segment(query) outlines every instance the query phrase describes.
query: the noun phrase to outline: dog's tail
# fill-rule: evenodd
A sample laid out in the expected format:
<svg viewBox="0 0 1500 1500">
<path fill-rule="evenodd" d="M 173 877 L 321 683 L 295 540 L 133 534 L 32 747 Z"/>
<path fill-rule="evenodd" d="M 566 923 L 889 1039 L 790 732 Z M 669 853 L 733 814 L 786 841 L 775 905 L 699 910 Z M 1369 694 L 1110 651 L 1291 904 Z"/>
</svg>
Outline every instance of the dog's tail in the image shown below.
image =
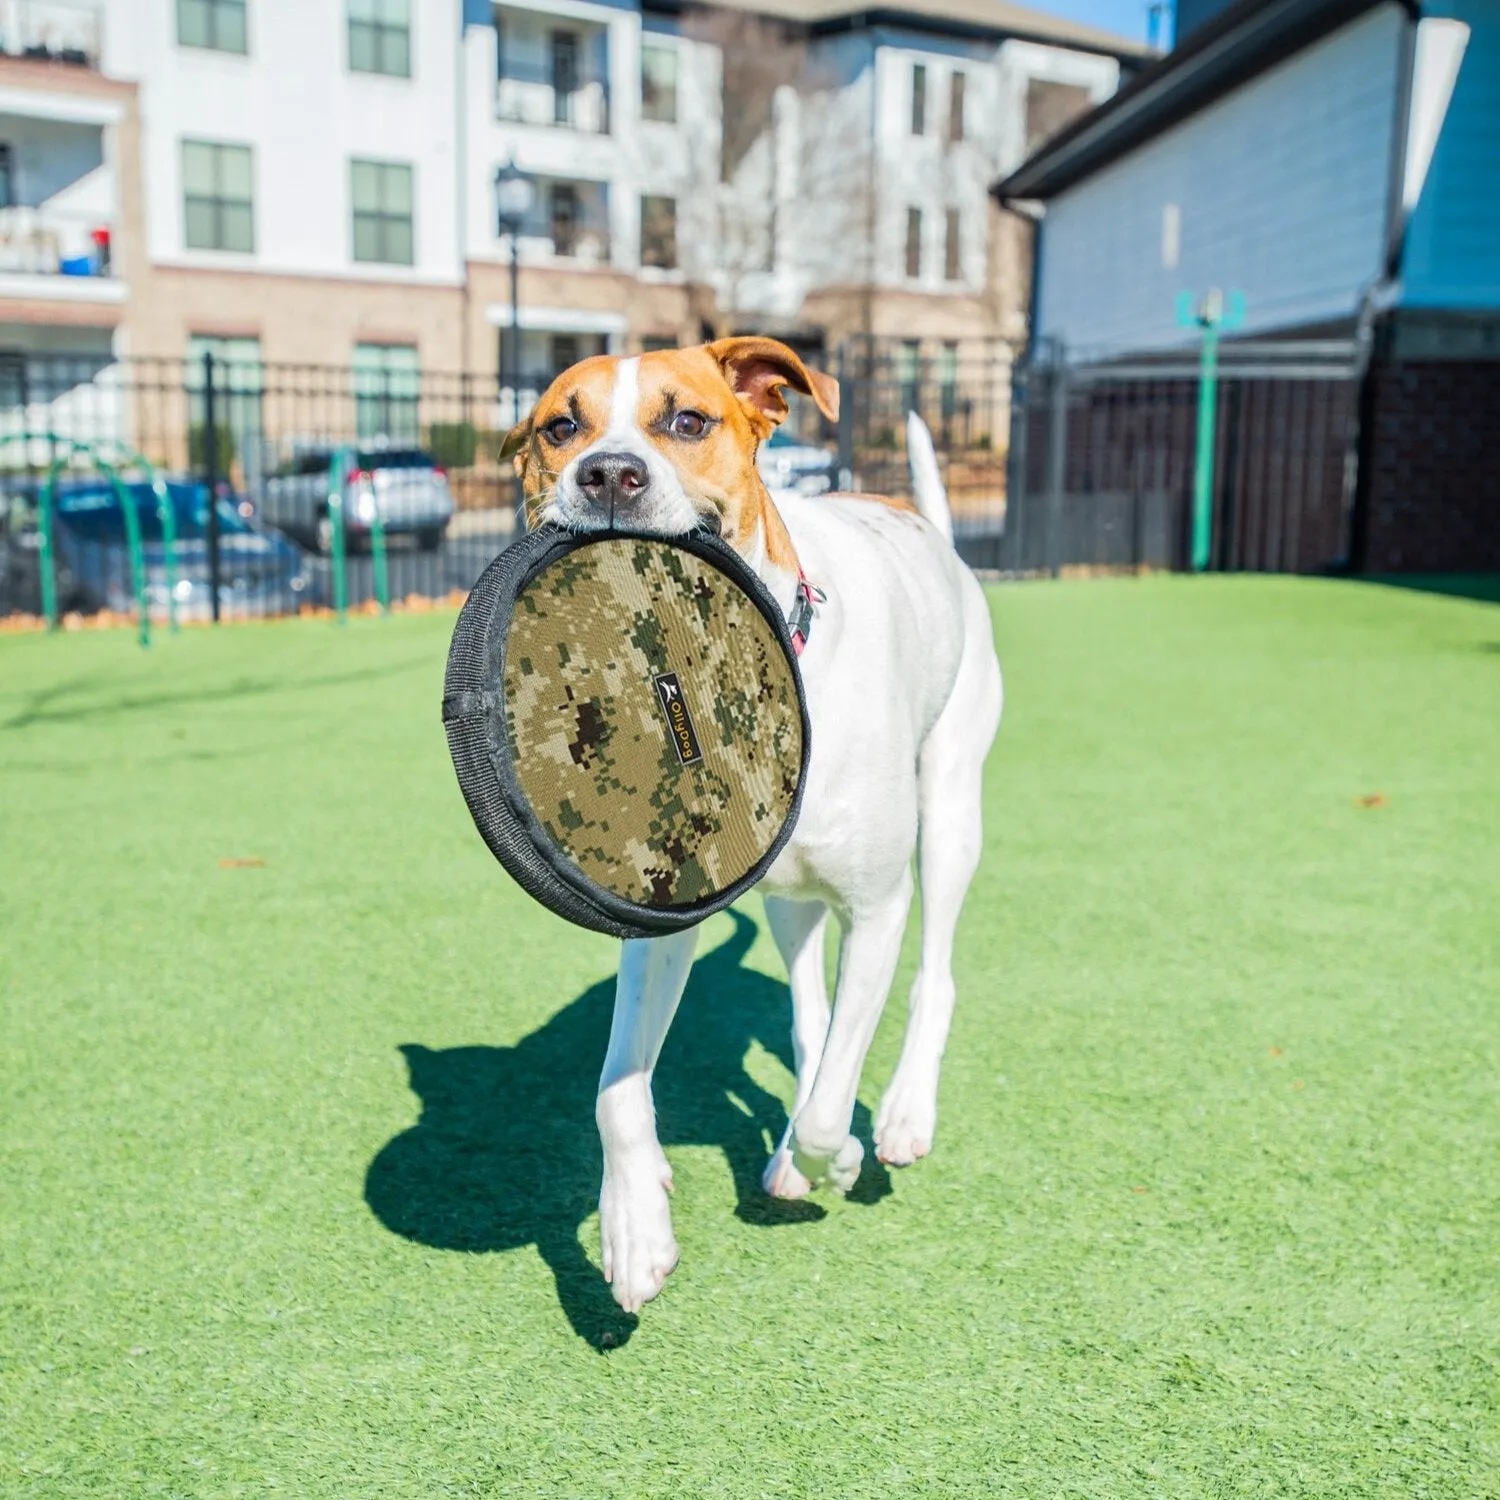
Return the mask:
<svg viewBox="0 0 1500 1500">
<path fill-rule="evenodd" d="M 915 411 L 910 411 L 907 420 L 907 452 L 912 478 L 915 503 L 919 513 L 951 542 L 953 534 L 951 516 L 932 437 L 926 424 Z"/>
</svg>

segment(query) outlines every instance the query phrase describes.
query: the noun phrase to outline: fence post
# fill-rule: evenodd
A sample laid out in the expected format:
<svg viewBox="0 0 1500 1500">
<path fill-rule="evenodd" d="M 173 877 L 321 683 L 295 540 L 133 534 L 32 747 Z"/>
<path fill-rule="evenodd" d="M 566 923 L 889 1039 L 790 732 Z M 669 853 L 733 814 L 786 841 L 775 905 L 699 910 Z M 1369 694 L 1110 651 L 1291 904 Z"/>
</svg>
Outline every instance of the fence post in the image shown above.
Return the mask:
<svg viewBox="0 0 1500 1500">
<path fill-rule="evenodd" d="M 221 545 L 218 505 L 218 476 L 219 458 L 217 440 L 217 419 L 214 384 L 215 376 L 215 360 L 211 350 L 205 349 L 203 356 L 204 378 L 204 401 L 203 478 L 208 500 L 208 512 L 206 522 L 206 538 L 208 554 L 211 618 L 215 624 L 220 623 Z"/>
<path fill-rule="evenodd" d="M 1001 558 L 1009 552 L 1012 570 L 1018 573 L 1023 570 L 1026 507 L 1028 503 L 1027 477 L 1028 447 L 1032 386 L 1029 362 L 1012 366 L 1006 484 L 1006 499 L 1002 525 Z"/>
<path fill-rule="evenodd" d="M 849 361 L 847 357 L 847 340 L 840 342 L 837 354 L 837 374 L 840 390 L 839 414 L 837 428 L 839 488 L 846 491 L 853 488 L 854 409 L 855 393 L 849 381 Z"/>
<path fill-rule="evenodd" d="M 378 495 L 372 474 L 370 489 L 372 502 L 371 535 L 372 562 L 375 592 L 382 615 L 388 615 L 390 611 L 389 580 L 385 528 Z"/>
<path fill-rule="evenodd" d="M 1052 342 L 1051 408 L 1049 414 L 1048 477 L 1042 556 L 1042 566 L 1050 571 L 1057 571 L 1053 561 L 1054 516 L 1061 518 L 1066 496 L 1068 421 L 1068 387 L 1065 345 L 1060 338 Z"/>
<path fill-rule="evenodd" d="M 152 465 L 146 469 L 156 502 L 158 518 L 162 530 L 164 570 L 169 630 L 175 634 L 179 628 L 176 599 L 176 531 L 175 510 L 167 485 Z"/>
</svg>

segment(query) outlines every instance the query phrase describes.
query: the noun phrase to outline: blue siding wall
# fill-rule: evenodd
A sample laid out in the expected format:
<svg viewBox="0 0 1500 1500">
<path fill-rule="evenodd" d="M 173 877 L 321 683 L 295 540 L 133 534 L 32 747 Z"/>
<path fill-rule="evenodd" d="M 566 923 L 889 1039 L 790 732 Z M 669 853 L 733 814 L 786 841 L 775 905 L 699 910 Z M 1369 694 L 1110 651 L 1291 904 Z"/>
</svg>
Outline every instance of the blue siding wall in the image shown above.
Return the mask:
<svg viewBox="0 0 1500 1500">
<path fill-rule="evenodd" d="M 1042 236 L 1038 333 L 1061 336 L 1079 351 L 1143 350 L 1182 343 L 1186 335 L 1175 324 L 1175 295 L 1212 286 L 1245 292 L 1250 333 L 1330 320 L 1354 313 L 1362 291 L 1380 272 L 1385 242 L 1402 13 L 1391 3 L 1379 8 L 1064 193 L 1048 205 Z M 1170 203 L 1181 209 L 1180 261 L 1174 270 L 1163 265 L 1163 210 Z"/>
<path fill-rule="evenodd" d="M 1471 34 L 1455 90 L 1422 195 L 1409 223 L 1403 263 L 1403 301 L 1410 305 L 1459 308 L 1500 308 L 1500 0 L 1449 0 L 1424 7 L 1424 14 L 1456 18 L 1470 24 Z"/>
</svg>

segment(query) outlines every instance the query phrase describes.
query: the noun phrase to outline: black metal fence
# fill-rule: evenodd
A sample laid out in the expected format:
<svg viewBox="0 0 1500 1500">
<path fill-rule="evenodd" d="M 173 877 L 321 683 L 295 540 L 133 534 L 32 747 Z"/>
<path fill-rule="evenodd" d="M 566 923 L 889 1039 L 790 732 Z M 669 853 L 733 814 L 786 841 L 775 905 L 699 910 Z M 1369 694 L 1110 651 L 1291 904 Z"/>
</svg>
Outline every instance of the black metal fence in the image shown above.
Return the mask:
<svg viewBox="0 0 1500 1500">
<path fill-rule="evenodd" d="M 21 357 L 0 361 L 0 616 L 43 612 L 51 578 L 60 614 L 130 613 L 136 604 L 127 525 L 104 464 L 124 485 L 140 525 L 149 609 L 155 619 L 245 619 L 328 608 L 342 591 L 352 608 L 459 599 L 513 534 L 515 479 L 499 448 L 515 412 L 493 375 L 446 374 L 389 364 L 347 368 L 277 366 L 208 350 L 195 359 L 114 361 Z M 979 562 L 991 561 L 1003 522 L 1009 349 L 870 345 L 845 350 L 831 363 L 843 373 L 843 417 L 838 425 L 825 424 L 808 402 L 793 402 L 795 435 L 827 457 L 792 481 L 812 490 L 832 482 L 884 493 L 909 494 L 904 424 L 909 407 L 928 417 L 947 472 L 962 545 Z M 348 545 L 341 566 L 329 501 L 339 476 Z M 49 477 L 52 481 L 50 559 L 40 526 Z"/>
<path fill-rule="evenodd" d="M 273 366 L 206 353 L 201 359 L 110 362 L 29 358 L 0 366 L 0 615 L 39 612 L 45 596 L 40 506 L 52 478 L 52 565 L 59 611 L 128 612 L 136 606 L 126 525 L 108 470 L 118 474 L 135 504 L 144 542 L 147 594 L 154 617 L 244 619 L 331 606 L 336 596 L 334 528 L 329 503 L 335 463 L 341 467 L 347 551 L 342 568 L 351 605 L 460 597 L 511 535 L 515 478 L 498 453 L 509 419 L 492 378 L 401 369 Z M 149 480 L 164 478 L 173 514 L 167 519 Z M 176 533 L 169 557 L 164 530 Z"/>
<path fill-rule="evenodd" d="M 209 349 L 193 359 L 119 361 L 0 356 L 0 616 L 133 611 L 137 601 L 123 511 L 103 463 L 137 502 L 148 605 L 154 619 L 243 619 L 329 608 L 342 595 L 354 609 L 459 600 L 513 533 L 515 479 L 499 448 L 515 412 L 493 375 L 429 372 L 387 361 L 347 368 L 275 366 Z M 827 485 L 907 497 L 906 413 L 917 410 L 933 432 L 950 497 L 958 549 L 972 565 L 1014 575 L 1073 569 L 1187 566 L 1199 376 L 1191 354 L 1153 361 L 1083 360 L 1049 345 L 1024 365 L 1004 342 L 860 339 L 849 342 L 826 361 L 842 382 L 841 419 L 831 425 L 807 402 L 794 402 L 785 433 L 805 447 L 787 484 L 813 494 Z M 1212 567 L 1317 572 L 1348 559 L 1359 402 L 1352 344 L 1304 342 L 1225 344 L 1222 353 L 1213 494 Z M 347 549 L 338 548 L 329 500 L 335 490 L 342 500 Z M 40 524 L 51 477 L 50 552 Z"/>
<path fill-rule="evenodd" d="M 929 341 L 884 339 L 854 339 L 842 347 L 832 365 L 841 380 L 842 400 L 837 437 L 843 484 L 853 490 L 903 497 L 912 494 L 906 449 L 907 413 L 917 411 L 932 432 L 948 491 L 958 549 L 974 567 L 1001 567 L 1006 510 L 1006 465 L 1015 346 L 1000 340 Z"/>
<path fill-rule="evenodd" d="M 1009 508 L 997 565 L 1017 573 L 1075 567 L 1188 567 L 1199 394 L 1199 367 L 1191 354 L 1148 361 L 1086 361 L 1050 345 L 1017 372 L 1011 451 Z M 1314 572 L 1344 566 L 1349 556 L 1357 434 L 1359 378 L 1352 341 L 1244 341 L 1222 345 L 1214 457 L 1211 567 L 1226 570 Z"/>
</svg>

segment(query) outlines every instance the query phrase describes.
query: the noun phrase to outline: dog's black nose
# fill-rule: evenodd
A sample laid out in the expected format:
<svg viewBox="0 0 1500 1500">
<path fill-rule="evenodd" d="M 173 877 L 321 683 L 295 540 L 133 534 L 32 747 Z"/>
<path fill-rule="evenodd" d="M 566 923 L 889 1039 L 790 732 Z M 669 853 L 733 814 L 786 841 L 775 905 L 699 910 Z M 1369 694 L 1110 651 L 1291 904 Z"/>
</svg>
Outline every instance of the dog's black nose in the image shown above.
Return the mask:
<svg viewBox="0 0 1500 1500">
<path fill-rule="evenodd" d="M 605 453 L 587 455 L 579 464 L 578 485 L 590 501 L 598 505 L 607 505 L 612 509 L 639 501 L 649 487 L 650 477 L 646 462 L 631 453 Z"/>
</svg>

